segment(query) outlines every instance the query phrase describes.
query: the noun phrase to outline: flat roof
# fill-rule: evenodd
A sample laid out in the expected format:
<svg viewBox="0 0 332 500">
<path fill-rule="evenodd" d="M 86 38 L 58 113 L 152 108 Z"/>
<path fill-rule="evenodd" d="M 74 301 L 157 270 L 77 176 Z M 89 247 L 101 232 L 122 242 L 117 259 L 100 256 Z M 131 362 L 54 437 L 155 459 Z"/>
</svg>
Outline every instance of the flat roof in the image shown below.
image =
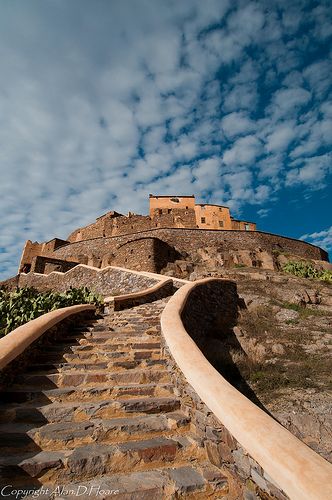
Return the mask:
<svg viewBox="0 0 332 500">
<path fill-rule="evenodd" d="M 227 208 L 230 209 L 228 208 L 230 207 L 221 205 L 206 203 L 199 203 L 197 204 L 196 202 L 196 206 L 214 206 L 222 208 Z"/>
<path fill-rule="evenodd" d="M 231 216 L 231 220 L 235 222 L 240 222 L 245 223 L 256 224 L 256 222 L 249 221 L 247 220 L 243 220 L 235 219 L 232 217 Z"/>
<path fill-rule="evenodd" d="M 195 195 L 155 195 L 149 194 L 149 197 L 158 198 L 195 198 Z"/>
</svg>

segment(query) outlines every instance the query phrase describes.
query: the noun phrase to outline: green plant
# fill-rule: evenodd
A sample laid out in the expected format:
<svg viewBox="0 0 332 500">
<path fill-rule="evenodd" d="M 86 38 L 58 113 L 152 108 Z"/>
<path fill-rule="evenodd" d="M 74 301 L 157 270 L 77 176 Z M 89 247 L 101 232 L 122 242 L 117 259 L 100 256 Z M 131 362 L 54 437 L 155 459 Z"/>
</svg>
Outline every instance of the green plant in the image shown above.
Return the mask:
<svg viewBox="0 0 332 500">
<path fill-rule="evenodd" d="M 4 288 L 0 288 L 0 336 L 5 335 L 19 326 L 47 312 L 57 309 L 73 305 L 87 303 L 95 304 L 98 308 L 102 302 L 102 297 L 85 287 L 79 288 L 71 288 L 67 291 L 62 293 L 50 291 L 42 293 L 33 288 L 24 287 L 13 292 L 9 292 Z"/>
<path fill-rule="evenodd" d="M 332 283 L 332 272 L 327 270 L 320 270 L 315 268 L 310 262 L 304 261 L 288 261 L 282 268 L 283 271 L 294 275 L 303 278 L 307 278 L 316 279 L 330 283 Z"/>
</svg>

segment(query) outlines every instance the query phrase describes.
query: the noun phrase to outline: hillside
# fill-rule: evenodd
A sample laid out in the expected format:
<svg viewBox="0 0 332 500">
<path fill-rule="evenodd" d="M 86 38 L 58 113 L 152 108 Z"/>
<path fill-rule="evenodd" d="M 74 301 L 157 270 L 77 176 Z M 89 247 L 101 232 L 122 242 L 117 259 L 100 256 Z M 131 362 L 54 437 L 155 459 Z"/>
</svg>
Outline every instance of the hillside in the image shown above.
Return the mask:
<svg viewBox="0 0 332 500">
<path fill-rule="evenodd" d="M 264 409 L 304 442 L 327 459 L 332 462 L 332 399 L 331 360 L 332 338 L 332 286 L 318 281 L 292 277 L 284 273 L 245 268 L 239 268 L 220 271 L 194 273 L 195 279 L 212 276 L 229 278 L 235 280 L 240 300 L 239 315 L 237 325 L 233 329 L 234 335 L 220 338 L 218 331 L 218 340 L 211 342 L 209 350 L 209 359 L 228 380 L 257 404 Z"/>
</svg>

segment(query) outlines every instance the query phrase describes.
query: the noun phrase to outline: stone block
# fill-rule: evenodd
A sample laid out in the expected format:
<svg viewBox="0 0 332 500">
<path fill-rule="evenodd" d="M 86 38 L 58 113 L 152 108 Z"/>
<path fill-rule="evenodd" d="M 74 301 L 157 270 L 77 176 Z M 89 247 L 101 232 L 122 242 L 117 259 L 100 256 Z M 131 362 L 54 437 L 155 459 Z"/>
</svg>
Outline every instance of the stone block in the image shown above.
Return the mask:
<svg viewBox="0 0 332 500">
<path fill-rule="evenodd" d="M 248 455 L 245 454 L 242 449 L 237 449 L 232 452 L 232 453 L 236 468 L 239 473 L 241 477 L 246 478 L 250 477 L 251 467 L 250 468 L 250 463 Z"/>
<path fill-rule="evenodd" d="M 175 483 L 176 491 L 181 494 L 185 494 L 204 489 L 206 484 L 204 479 L 200 473 L 195 469 L 191 467 L 180 467 L 176 469 L 171 469 L 168 473 L 171 479 Z"/>
</svg>

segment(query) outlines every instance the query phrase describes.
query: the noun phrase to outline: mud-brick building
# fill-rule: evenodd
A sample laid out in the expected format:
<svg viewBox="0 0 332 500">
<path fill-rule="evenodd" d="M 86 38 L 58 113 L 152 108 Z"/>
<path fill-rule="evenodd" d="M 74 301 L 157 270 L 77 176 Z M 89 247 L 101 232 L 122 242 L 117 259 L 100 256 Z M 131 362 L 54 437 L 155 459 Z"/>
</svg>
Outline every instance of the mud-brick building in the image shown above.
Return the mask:
<svg viewBox="0 0 332 500">
<path fill-rule="evenodd" d="M 111 211 L 99 217 L 93 223 L 75 230 L 64 240 L 55 238 L 48 242 L 42 243 L 27 241 L 23 250 L 18 272 L 46 274 L 56 271 L 66 272 L 78 264 L 83 264 L 98 268 L 117 266 L 135 270 L 161 273 L 168 272 L 174 263 L 196 263 L 203 259 L 222 261 L 224 266 L 246 265 L 257 267 L 275 268 L 275 256 L 285 253 L 307 259 L 328 260 L 326 251 L 305 242 L 256 230 L 256 224 L 252 222 L 236 220 L 231 215 L 228 207 L 212 204 L 197 204 L 194 195 L 186 196 L 160 196 L 149 194 L 149 215 L 141 215 L 130 212 L 126 215 Z"/>
<path fill-rule="evenodd" d="M 256 224 L 252 222 L 235 220 L 231 215 L 228 207 L 214 204 L 196 204 L 194 195 L 188 196 L 157 196 L 149 194 L 150 210 L 150 218 L 153 219 L 166 215 L 173 215 L 174 219 L 174 227 L 182 227 L 217 230 L 243 230 L 252 231 L 256 230 Z"/>
</svg>

